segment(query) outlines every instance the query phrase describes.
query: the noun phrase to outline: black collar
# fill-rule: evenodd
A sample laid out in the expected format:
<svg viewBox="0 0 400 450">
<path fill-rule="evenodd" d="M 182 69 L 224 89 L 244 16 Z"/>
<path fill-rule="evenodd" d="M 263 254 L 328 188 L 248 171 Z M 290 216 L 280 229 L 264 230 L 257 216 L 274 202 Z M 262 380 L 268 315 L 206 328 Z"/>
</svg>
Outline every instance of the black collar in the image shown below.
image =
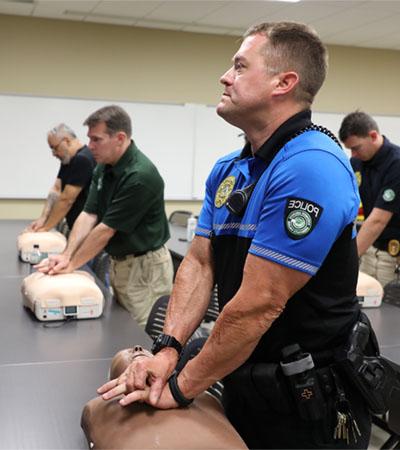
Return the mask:
<svg viewBox="0 0 400 450">
<path fill-rule="evenodd" d="M 277 128 L 268 140 L 256 151 L 255 156 L 259 157 L 269 164 L 276 154 L 292 137 L 295 133 L 312 124 L 311 119 L 311 110 L 304 110 L 291 117 Z M 240 159 L 251 156 L 251 144 L 247 143 L 241 152 Z"/>
<path fill-rule="evenodd" d="M 375 154 L 370 160 L 364 162 L 365 165 L 369 166 L 373 166 L 380 165 L 387 157 L 387 155 L 390 150 L 389 146 L 388 145 L 389 142 L 385 136 L 384 135 L 384 140 L 382 145 Z"/>
</svg>

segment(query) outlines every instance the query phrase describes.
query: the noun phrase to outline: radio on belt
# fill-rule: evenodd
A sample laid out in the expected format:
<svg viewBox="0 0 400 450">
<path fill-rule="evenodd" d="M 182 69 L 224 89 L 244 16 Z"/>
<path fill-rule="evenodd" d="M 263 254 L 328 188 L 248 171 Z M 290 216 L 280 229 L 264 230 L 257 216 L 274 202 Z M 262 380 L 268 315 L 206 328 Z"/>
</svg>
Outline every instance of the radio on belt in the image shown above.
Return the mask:
<svg viewBox="0 0 400 450">
<path fill-rule="evenodd" d="M 92 275 L 84 271 L 76 271 L 72 273 L 51 276 L 36 271 L 24 279 L 21 288 L 24 306 L 30 309 L 35 315 L 38 320 L 45 321 L 64 320 L 68 318 L 85 319 L 97 318 L 102 314 L 104 305 L 104 297 L 100 289 L 96 284 Z"/>
</svg>

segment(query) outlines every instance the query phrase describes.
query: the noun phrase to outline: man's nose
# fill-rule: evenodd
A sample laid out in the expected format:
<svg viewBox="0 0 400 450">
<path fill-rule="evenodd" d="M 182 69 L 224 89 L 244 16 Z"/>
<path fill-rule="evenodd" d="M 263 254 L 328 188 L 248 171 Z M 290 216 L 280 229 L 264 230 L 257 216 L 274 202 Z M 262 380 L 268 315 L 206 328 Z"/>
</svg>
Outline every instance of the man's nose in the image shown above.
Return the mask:
<svg viewBox="0 0 400 450">
<path fill-rule="evenodd" d="M 232 75 L 233 67 L 232 67 L 229 69 L 221 76 L 220 81 L 221 84 L 227 85 L 232 83 Z"/>
</svg>

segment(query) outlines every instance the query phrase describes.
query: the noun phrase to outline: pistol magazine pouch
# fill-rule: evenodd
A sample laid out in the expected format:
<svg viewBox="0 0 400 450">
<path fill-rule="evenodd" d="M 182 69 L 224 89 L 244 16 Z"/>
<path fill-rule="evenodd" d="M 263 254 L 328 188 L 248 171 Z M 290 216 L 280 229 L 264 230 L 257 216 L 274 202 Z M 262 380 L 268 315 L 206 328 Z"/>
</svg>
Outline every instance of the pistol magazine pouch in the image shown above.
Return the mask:
<svg viewBox="0 0 400 450">
<path fill-rule="evenodd" d="M 31 262 L 31 256 L 34 249 L 34 245 L 38 245 L 39 250 L 42 254 L 49 255 L 62 253 L 66 247 L 67 241 L 65 236 L 59 232 L 55 231 L 49 231 L 47 232 L 26 232 L 19 235 L 17 241 L 17 246 L 20 258 L 23 262 Z"/>
<path fill-rule="evenodd" d="M 349 379 L 355 386 L 363 396 L 370 410 L 374 414 L 384 414 L 389 410 L 390 404 L 390 400 L 395 390 L 400 390 L 400 368 L 390 361 L 380 355 L 378 343 L 374 332 L 366 315 L 361 312 L 361 317 L 354 327 L 348 342 L 344 350 L 344 354 L 340 359 L 340 365 Z"/>
<path fill-rule="evenodd" d="M 35 315 L 37 319 L 44 321 L 63 320 L 69 318 L 83 319 L 96 318 L 102 314 L 104 303 L 104 298 L 101 290 L 96 284 L 92 275 L 84 271 L 76 271 L 72 273 L 56 275 L 47 275 L 36 271 L 24 279 L 21 288 L 24 306 L 30 309 Z"/>
</svg>

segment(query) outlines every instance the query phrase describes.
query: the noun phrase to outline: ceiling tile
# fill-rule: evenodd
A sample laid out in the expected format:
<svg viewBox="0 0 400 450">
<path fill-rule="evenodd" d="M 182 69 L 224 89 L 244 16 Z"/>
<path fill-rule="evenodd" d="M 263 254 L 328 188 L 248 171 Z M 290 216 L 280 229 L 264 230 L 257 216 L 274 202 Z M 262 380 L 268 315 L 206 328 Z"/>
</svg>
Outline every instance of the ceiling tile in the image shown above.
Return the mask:
<svg viewBox="0 0 400 450">
<path fill-rule="evenodd" d="M 143 18 L 153 10 L 163 3 L 162 1 L 152 1 L 154 0 L 142 1 L 105 0 L 97 3 L 99 4 L 94 8 L 93 13 L 103 17 L 107 15 L 119 17 L 124 17 Z"/>
<path fill-rule="evenodd" d="M 29 16 L 32 12 L 34 7 L 34 5 L 30 3 L 20 3 L 8 1 L 0 1 L 0 14 L 23 15 Z"/>
<path fill-rule="evenodd" d="M 250 1 L 233 1 L 224 3 L 226 4 L 221 8 L 205 16 L 197 21 L 198 24 L 218 26 L 219 25 L 235 28 L 242 27 L 246 29 L 258 19 L 262 15 L 268 16 L 268 15 L 285 8 L 284 3 L 280 2 Z"/>
<path fill-rule="evenodd" d="M 200 0 L 184 1 L 168 0 L 170 1 L 165 1 L 145 17 L 147 18 L 162 21 L 164 20 L 169 21 L 177 21 L 179 18 L 179 22 L 189 24 L 199 20 L 206 15 L 223 7 L 229 2 L 221 0 L 212 1 L 210 0 Z"/>
</svg>

